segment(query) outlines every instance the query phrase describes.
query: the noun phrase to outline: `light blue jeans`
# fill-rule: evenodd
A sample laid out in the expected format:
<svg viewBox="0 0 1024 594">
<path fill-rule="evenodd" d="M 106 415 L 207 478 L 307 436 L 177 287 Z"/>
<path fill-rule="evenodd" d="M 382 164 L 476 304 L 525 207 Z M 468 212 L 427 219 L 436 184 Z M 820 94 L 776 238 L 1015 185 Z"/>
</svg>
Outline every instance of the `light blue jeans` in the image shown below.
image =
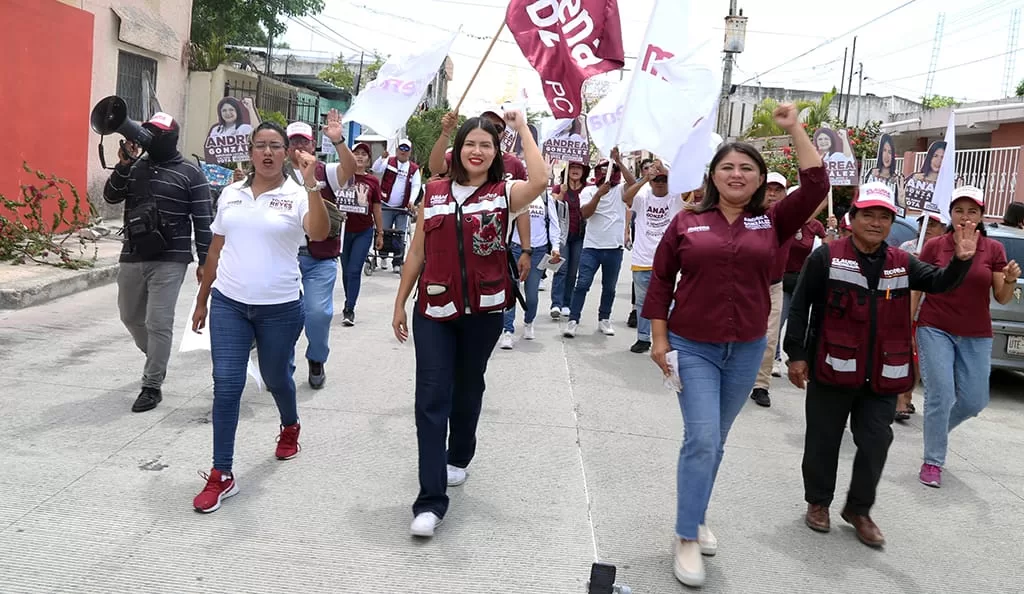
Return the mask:
<svg viewBox="0 0 1024 594">
<path fill-rule="evenodd" d="M 678 353 L 679 373 L 683 389 L 678 395 L 684 423 L 684 440 L 680 450 L 677 473 L 677 508 L 676 533 L 679 538 L 694 541 L 697 537 L 698 526 L 705 523 L 705 515 L 724 452 L 724 445 L 731 426 L 746 402 L 755 382 L 767 342 L 766 337 L 750 342 L 718 343 L 704 343 L 691 341 L 670 333 L 669 338 L 670 347 Z"/>
<path fill-rule="evenodd" d="M 330 327 L 333 317 L 333 296 L 338 273 L 338 259 L 319 259 L 299 254 L 299 261 L 302 280 L 302 298 L 305 311 L 305 331 L 308 342 L 306 353 L 307 360 L 322 363 L 326 362 L 330 352 L 329 345 Z"/>
<path fill-rule="evenodd" d="M 959 337 L 931 327 L 919 326 L 916 333 L 919 357 L 919 364 L 925 391 L 924 430 L 924 463 L 942 467 L 944 465 L 948 446 L 948 435 L 956 427 L 968 419 L 977 416 L 989 403 L 989 381 L 991 365 L 992 338 L 977 338 Z"/>
<path fill-rule="evenodd" d="M 652 275 L 652 271 L 633 271 L 632 273 L 636 299 L 637 323 L 637 337 L 638 341 L 651 342 L 651 322 L 642 316 L 643 305 Z"/>
<path fill-rule="evenodd" d="M 524 286 L 526 309 L 523 321 L 527 324 L 533 323 L 536 317 L 539 303 L 539 290 L 542 274 L 538 267 L 545 256 L 548 252 L 549 246 L 545 245 L 535 248 L 531 257 L 531 268 Z M 516 305 L 514 305 L 504 313 L 504 332 L 515 333 Z M 517 262 L 522 254 L 522 245 L 512 242 L 511 247 L 513 256 Z"/>
</svg>

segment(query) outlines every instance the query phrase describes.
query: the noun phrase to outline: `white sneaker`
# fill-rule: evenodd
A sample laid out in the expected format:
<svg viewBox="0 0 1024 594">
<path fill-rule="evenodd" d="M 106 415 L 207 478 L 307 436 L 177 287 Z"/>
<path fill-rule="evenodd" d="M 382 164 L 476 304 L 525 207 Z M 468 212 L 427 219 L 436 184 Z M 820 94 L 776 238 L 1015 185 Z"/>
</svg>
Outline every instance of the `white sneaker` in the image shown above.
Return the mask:
<svg viewBox="0 0 1024 594">
<path fill-rule="evenodd" d="M 718 547 L 718 543 L 717 539 L 710 529 L 705 525 L 699 525 L 698 530 L 698 543 L 699 543 L 702 555 L 709 556 L 713 556 L 717 553 Z"/>
<path fill-rule="evenodd" d="M 673 567 L 675 577 L 684 585 L 692 587 L 700 587 L 705 583 L 706 575 L 700 546 L 697 541 L 682 541 L 676 537 L 675 541 L 674 562 Z"/>
<path fill-rule="evenodd" d="M 553 320 L 557 320 L 561 318 L 562 313 L 561 309 L 557 307 L 552 307 L 550 311 L 550 316 Z"/>
<path fill-rule="evenodd" d="M 780 360 L 775 360 L 773 364 L 771 375 L 774 377 L 778 378 L 782 377 L 782 364 Z"/>
<path fill-rule="evenodd" d="M 607 336 L 615 336 L 615 331 L 610 320 L 599 320 L 599 328 L 600 332 Z"/>
<path fill-rule="evenodd" d="M 459 486 L 465 483 L 469 473 L 464 469 L 451 465 L 447 465 L 447 486 L 452 487 Z"/>
<path fill-rule="evenodd" d="M 512 333 L 506 331 L 503 333 L 499 343 L 500 348 L 504 350 L 509 350 L 513 349 L 514 345 L 514 338 Z"/>
<path fill-rule="evenodd" d="M 577 332 L 578 324 L 576 321 L 569 321 L 562 335 L 567 338 L 575 338 Z"/>
<path fill-rule="evenodd" d="M 436 527 L 442 523 L 442 519 L 432 512 L 425 512 L 417 515 L 414 519 L 410 527 L 410 532 L 413 536 L 424 537 L 433 537 Z"/>
<path fill-rule="evenodd" d="M 525 324 L 523 338 L 526 340 L 535 340 L 535 331 L 533 322 L 528 324 Z"/>
<path fill-rule="evenodd" d="M 565 307 L 561 308 L 561 316 L 565 317 L 569 317 L 571 315 L 571 311 L 569 307 Z"/>
</svg>

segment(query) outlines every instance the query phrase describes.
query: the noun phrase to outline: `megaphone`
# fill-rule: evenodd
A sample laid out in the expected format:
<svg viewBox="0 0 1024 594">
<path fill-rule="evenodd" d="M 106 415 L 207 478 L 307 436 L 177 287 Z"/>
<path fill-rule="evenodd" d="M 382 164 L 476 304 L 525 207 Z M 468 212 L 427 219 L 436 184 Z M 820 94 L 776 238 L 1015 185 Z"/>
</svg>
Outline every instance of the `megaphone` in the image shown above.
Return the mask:
<svg viewBox="0 0 1024 594">
<path fill-rule="evenodd" d="M 138 122 L 128 118 L 128 106 L 125 100 L 116 95 L 106 97 L 98 102 L 91 111 L 90 122 L 92 129 L 101 136 L 99 147 L 99 154 L 102 167 L 107 168 L 104 156 L 102 136 L 117 133 L 141 145 L 144 149 L 148 149 L 153 139 L 153 134 Z"/>
</svg>

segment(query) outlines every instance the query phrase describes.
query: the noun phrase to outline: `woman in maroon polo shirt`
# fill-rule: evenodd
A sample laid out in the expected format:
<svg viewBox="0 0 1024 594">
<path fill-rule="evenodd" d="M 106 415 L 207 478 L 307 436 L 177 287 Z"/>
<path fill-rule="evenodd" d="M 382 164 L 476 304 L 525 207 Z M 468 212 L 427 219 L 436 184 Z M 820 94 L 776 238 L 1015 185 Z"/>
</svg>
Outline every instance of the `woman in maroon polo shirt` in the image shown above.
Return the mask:
<svg viewBox="0 0 1024 594">
<path fill-rule="evenodd" d="M 721 148 L 711 161 L 705 197 L 699 205 L 682 210 L 673 220 L 658 247 L 642 315 L 652 322 L 652 358 L 667 376 L 671 373 L 668 361 L 670 349 L 676 358 L 682 389 L 678 395 L 686 431 L 677 470 L 677 511 L 674 574 L 685 585 L 698 586 L 706 579 L 701 554 L 713 555 L 718 543 L 705 525 L 705 514 L 723 452 L 726 435 L 752 389 L 765 347 L 770 303 L 770 271 L 780 245 L 796 233 L 827 196 L 829 181 L 821 160 L 797 118 L 796 106 L 784 103 L 775 110 L 775 121 L 792 136 L 799 156 L 801 190 L 767 208 L 765 204 L 767 166 L 757 150 L 746 143 L 730 143 Z"/>
<path fill-rule="evenodd" d="M 916 333 L 922 378 L 925 390 L 924 433 L 924 459 L 919 475 L 920 482 L 930 487 L 940 487 L 950 431 L 968 419 L 978 415 L 988 404 L 993 335 L 990 311 L 990 294 L 1002 305 L 1010 301 L 1021 271 L 1016 261 L 1007 262 L 1005 250 L 1001 243 L 984 235 L 984 191 L 970 185 L 953 190 L 950 210 L 951 228 L 946 234 L 928 241 L 922 250 L 920 261 L 940 266 L 946 266 L 954 256 L 953 227 L 974 223 L 981 234 L 968 276 L 957 289 L 943 294 L 929 294 L 921 305 Z"/>
</svg>

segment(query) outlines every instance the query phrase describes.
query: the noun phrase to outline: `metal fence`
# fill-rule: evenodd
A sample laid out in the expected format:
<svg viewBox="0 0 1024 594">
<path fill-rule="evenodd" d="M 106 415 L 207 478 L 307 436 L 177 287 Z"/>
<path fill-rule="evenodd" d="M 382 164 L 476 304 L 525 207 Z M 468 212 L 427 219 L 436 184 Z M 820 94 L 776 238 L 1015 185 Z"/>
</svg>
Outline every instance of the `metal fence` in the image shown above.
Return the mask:
<svg viewBox="0 0 1024 594">
<path fill-rule="evenodd" d="M 311 125 L 315 131 L 320 129 L 320 117 L 318 96 L 308 95 L 297 91 L 261 74 L 259 80 L 253 83 L 247 82 L 225 82 L 224 95 L 239 98 L 250 97 L 254 98 L 256 107 L 263 111 L 282 113 L 289 122 L 302 121 Z"/>
</svg>

